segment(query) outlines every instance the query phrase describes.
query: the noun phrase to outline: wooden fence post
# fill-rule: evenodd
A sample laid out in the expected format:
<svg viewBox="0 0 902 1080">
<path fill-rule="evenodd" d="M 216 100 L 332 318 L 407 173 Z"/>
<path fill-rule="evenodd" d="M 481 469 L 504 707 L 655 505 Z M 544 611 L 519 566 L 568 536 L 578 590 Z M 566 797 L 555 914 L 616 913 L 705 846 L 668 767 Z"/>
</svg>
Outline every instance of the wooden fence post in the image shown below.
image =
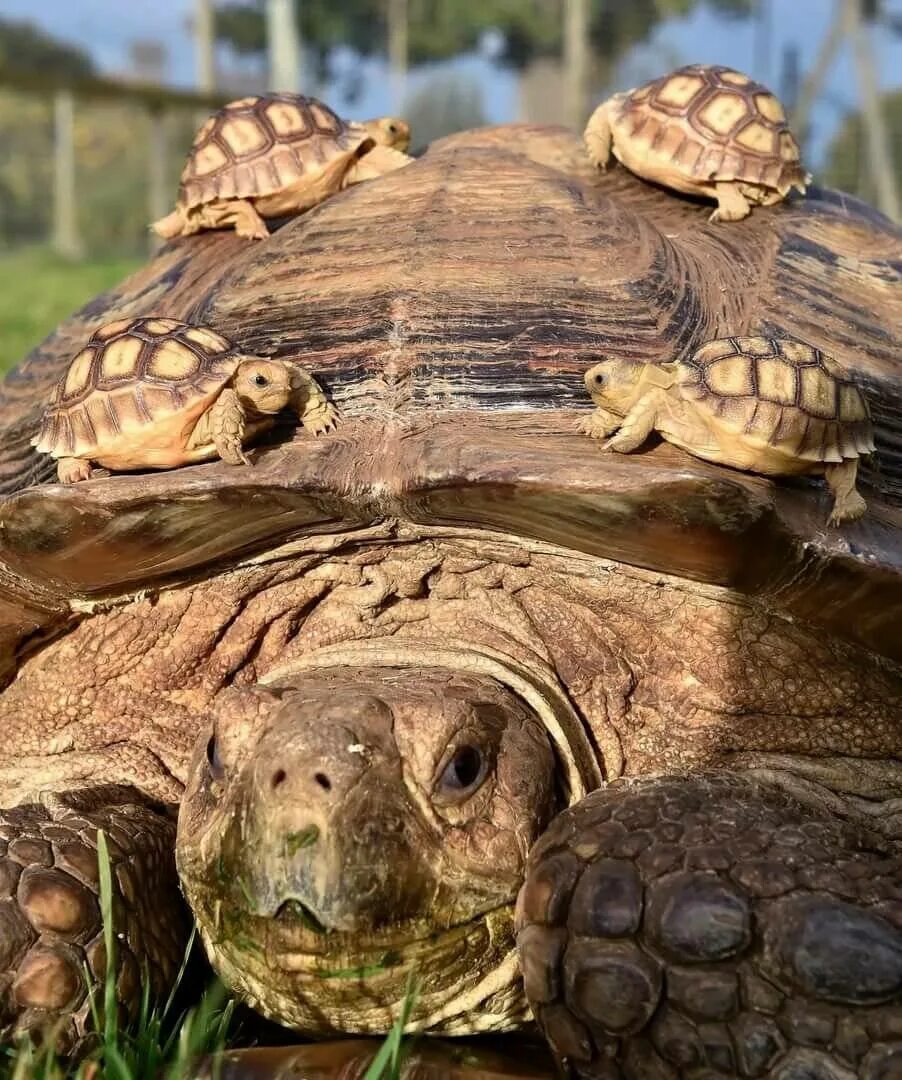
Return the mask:
<svg viewBox="0 0 902 1080">
<path fill-rule="evenodd" d="M 590 51 L 589 46 L 589 11 L 588 0 L 564 0 L 563 57 L 565 92 L 565 123 L 580 132 L 588 119 L 589 77 Z"/>
<path fill-rule="evenodd" d="M 148 183 L 148 198 L 149 224 L 166 215 L 171 208 L 170 204 L 174 197 L 168 190 L 169 171 L 168 166 L 168 137 L 166 121 L 167 117 L 165 110 L 160 107 L 150 109 L 148 113 L 150 124 Z M 149 248 L 153 253 L 163 242 L 154 233 L 149 232 Z"/>
<path fill-rule="evenodd" d="M 82 247 L 78 233 L 74 125 L 74 97 L 71 90 L 61 89 L 54 94 L 54 169 L 53 192 L 53 248 L 59 254 L 68 258 L 78 258 L 82 253 Z"/>
</svg>

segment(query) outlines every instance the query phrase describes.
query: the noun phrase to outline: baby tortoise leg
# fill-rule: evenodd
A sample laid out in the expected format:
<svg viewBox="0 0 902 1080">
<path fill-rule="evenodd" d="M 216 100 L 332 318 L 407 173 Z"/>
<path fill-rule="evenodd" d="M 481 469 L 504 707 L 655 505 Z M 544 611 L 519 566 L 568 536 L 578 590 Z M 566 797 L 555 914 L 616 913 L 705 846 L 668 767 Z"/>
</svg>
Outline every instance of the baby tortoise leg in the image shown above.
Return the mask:
<svg viewBox="0 0 902 1080">
<path fill-rule="evenodd" d="M 92 470 L 90 461 L 83 459 L 71 457 L 65 457 L 58 460 L 57 471 L 59 481 L 63 484 L 72 484 L 90 479 L 92 474 Z"/>
<path fill-rule="evenodd" d="M 612 134 L 609 116 L 609 103 L 605 102 L 599 106 L 591 116 L 584 133 L 584 139 L 590 160 L 601 170 L 605 171 L 610 160 L 612 144 Z"/>
<path fill-rule="evenodd" d="M 715 188 L 718 205 L 708 218 L 712 222 L 732 222 L 744 219 L 751 213 L 751 205 L 734 181 L 716 183 Z"/>
<path fill-rule="evenodd" d="M 140 804 L 132 791 L 104 789 L 0 811 L 0 1043 L 22 1032 L 38 1032 L 58 1022 L 61 1026 L 60 1050 L 70 1049 L 84 1037 L 92 1022 L 85 970 L 89 970 L 94 984 L 102 987 L 107 968 L 99 899 L 97 831 L 104 831 L 111 861 L 117 999 L 125 1015 L 134 1015 L 140 1003 L 143 982 L 148 978 L 154 995 L 167 995 L 178 971 L 188 939 L 188 917 L 180 896 L 174 858 L 175 820 Z M 102 1009 L 102 989 L 96 999 Z"/>
<path fill-rule="evenodd" d="M 623 422 L 623 418 L 598 406 L 594 411 L 579 422 L 577 430 L 581 433 L 597 439 L 607 438 L 614 434 Z"/>
<path fill-rule="evenodd" d="M 846 459 L 842 463 L 825 465 L 824 473 L 825 479 L 834 496 L 834 506 L 827 523 L 833 526 L 860 518 L 866 512 L 866 502 L 856 489 L 858 459 Z"/>
<path fill-rule="evenodd" d="M 304 428 L 317 435 L 327 432 L 336 425 L 338 418 L 338 411 L 327 399 L 325 393 L 317 382 L 301 368 L 293 364 L 287 364 L 291 372 L 292 399 L 291 406 L 298 416 Z"/>
<path fill-rule="evenodd" d="M 354 162 L 345 174 L 342 183 L 343 188 L 368 180 L 377 178 L 407 165 L 414 161 L 412 157 L 394 148 L 382 146 L 374 146 Z"/>
<path fill-rule="evenodd" d="M 245 437 L 246 421 L 245 413 L 238 396 L 234 390 L 226 388 L 221 393 L 210 409 L 210 424 L 211 438 L 220 457 L 226 462 L 233 465 L 251 464 L 243 451 L 243 442 Z"/>
<path fill-rule="evenodd" d="M 767 1077 L 782 1080 L 878 1080 L 902 1075 L 902 855 L 897 846 L 756 781 L 726 775 L 614 782 L 558 816 L 530 854 L 525 883 L 518 901 L 518 942 L 527 998 L 566 1075 L 597 1078 Z"/>
<path fill-rule="evenodd" d="M 604 444 L 603 449 L 624 453 L 628 453 L 638 449 L 655 429 L 659 410 L 664 399 L 664 390 L 652 390 L 644 395 L 636 402 L 622 421 L 616 434 Z"/>
<path fill-rule="evenodd" d="M 246 239 L 266 239 L 269 235 L 268 228 L 250 201 L 242 199 L 227 199 L 206 204 L 189 213 L 188 225 L 182 235 L 186 235 L 205 229 L 216 229 L 233 227 L 237 235 Z"/>
</svg>

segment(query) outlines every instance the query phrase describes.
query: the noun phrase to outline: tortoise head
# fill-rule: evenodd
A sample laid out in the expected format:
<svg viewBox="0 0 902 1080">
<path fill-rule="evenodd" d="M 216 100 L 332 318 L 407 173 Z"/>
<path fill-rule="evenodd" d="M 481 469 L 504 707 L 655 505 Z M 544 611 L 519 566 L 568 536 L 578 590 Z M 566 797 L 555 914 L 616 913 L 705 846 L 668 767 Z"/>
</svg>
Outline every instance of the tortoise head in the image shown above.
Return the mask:
<svg viewBox="0 0 902 1080">
<path fill-rule="evenodd" d="M 250 356 L 243 359 L 233 374 L 232 384 L 242 404 L 252 413 L 271 415 L 276 414 L 289 405 L 292 398 L 292 369 L 280 361 Z"/>
<path fill-rule="evenodd" d="M 543 722 L 514 692 L 485 676 L 437 669 L 376 667 L 317 670 L 265 689 L 233 691 L 196 751 L 180 819 L 179 864 L 182 880 L 210 954 L 225 980 L 241 984 L 264 1012 L 304 1030 L 384 1031 L 403 999 L 409 975 L 428 977 L 429 993 L 420 1021 L 446 1009 L 449 1018 L 469 1014 L 472 1023 L 506 974 L 515 982 L 513 907 L 530 847 L 558 808 L 555 759 Z"/>
<path fill-rule="evenodd" d="M 627 360 L 608 358 L 596 364 L 585 373 L 584 378 L 587 391 L 595 404 L 619 416 L 625 416 L 636 399 L 636 393 L 648 365 Z"/>
<path fill-rule="evenodd" d="M 376 144 L 394 148 L 405 153 L 409 149 L 411 133 L 409 124 L 402 119 L 394 117 L 384 117 L 364 122 L 363 126 Z"/>
</svg>

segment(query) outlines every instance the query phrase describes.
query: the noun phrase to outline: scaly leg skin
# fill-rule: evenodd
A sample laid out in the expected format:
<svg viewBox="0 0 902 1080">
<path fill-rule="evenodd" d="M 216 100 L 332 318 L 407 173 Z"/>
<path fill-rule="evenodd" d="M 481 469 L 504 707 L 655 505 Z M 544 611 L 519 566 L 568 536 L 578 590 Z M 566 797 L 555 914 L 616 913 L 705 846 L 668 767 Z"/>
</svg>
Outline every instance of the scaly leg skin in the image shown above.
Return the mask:
<svg viewBox="0 0 902 1080">
<path fill-rule="evenodd" d="M 826 481 L 834 496 L 834 506 L 828 521 L 830 526 L 837 526 L 846 521 L 852 521 L 861 517 L 866 512 L 866 502 L 856 489 L 856 484 L 858 463 L 858 459 L 846 459 L 841 464 L 827 465 L 824 473 Z"/>
<path fill-rule="evenodd" d="M 611 157 L 612 135 L 608 113 L 609 103 L 605 102 L 599 106 L 591 116 L 584 133 L 584 139 L 590 160 L 602 171 L 606 170 Z"/>
<path fill-rule="evenodd" d="M 530 854 L 518 906 L 518 944 L 527 997 L 565 1075 L 587 1078 L 767 1077 L 782 1080 L 878 1080 L 902 1075 L 902 855 L 895 843 L 797 801 L 781 789 L 736 774 L 612 782 L 557 817 Z"/>
<path fill-rule="evenodd" d="M 189 920 L 180 895 L 174 860 L 175 821 L 139 803 L 140 796 L 127 789 L 97 789 L 68 796 L 47 797 L 44 804 L 29 804 L 0 812 L 0 1042 L 7 1042 L 23 1032 L 39 1033 L 57 1022 L 61 1025 L 59 1049 L 66 1053 L 84 1038 L 92 1023 L 85 969 L 90 971 L 102 1010 L 106 959 L 99 903 L 97 829 L 106 835 L 111 864 L 117 1002 L 132 1017 L 139 1007 L 145 968 L 155 997 L 169 994 L 187 945 Z"/>
<path fill-rule="evenodd" d="M 577 430 L 581 433 L 596 439 L 608 438 L 616 432 L 623 422 L 623 418 L 616 415 L 598 406 L 594 411 L 579 422 Z"/>
<path fill-rule="evenodd" d="M 92 474 L 91 464 L 89 460 L 68 457 L 58 459 L 57 470 L 59 482 L 63 484 L 72 484 L 90 479 Z"/>
<path fill-rule="evenodd" d="M 623 453 L 629 453 L 639 448 L 655 429 L 658 411 L 661 403 L 663 391 L 652 391 L 639 399 L 622 421 L 619 430 L 608 442 L 604 444 L 603 449 Z"/>
<path fill-rule="evenodd" d="M 356 160 L 345 174 L 342 183 L 342 188 L 368 180 L 375 179 L 414 162 L 414 158 L 394 148 L 377 145 L 373 147 Z"/>
<path fill-rule="evenodd" d="M 747 217 L 751 212 L 751 205 L 742 193 L 736 183 L 731 181 L 716 183 L 715 186 L 718 205 L 708 218 L 712 222 L 732 222 L 739 221 Z"/>
<path fill-rule="evenodd" d="M 339 417 L 337 410 L 327 399 L 325 393 L 316 381 L 298 366 L 291 364 L 292 396 L 291 406 L 297 414 L 303 427 L 315 435 L 319 435 L 328 431 L 336 425 Z"/>
<path fill-rule="evenodd" d="M 206 204 L 190 212 L 183 235 L 188 235 L 204 229 L 219 229 L 233 227 L 237 235 L 246 239 L 266 239 L 270 234 L 264 221 L 257 212 L 251 202 L 241 199 L 229 199 Z"/>
<path fill-rule="evenodd" d="M 266 239 L 270 234 L 267 226 L 263 219 L 258 213 L 251 202 L 244 200 L 238 200 L 235 204 L 235 222 L 234 227 L 237 235 L 245 239 Z"/>
<path fill-rule="evenodd" d="M 220 457 L 226 462 L 233 465 L 251 464 L 242 449 L 245 435 L 245 414 L 238 397 L 234 390 L 226 388 L 221 393 L 210 409 L 210 430 L 212 440 Z"/>
</svg>

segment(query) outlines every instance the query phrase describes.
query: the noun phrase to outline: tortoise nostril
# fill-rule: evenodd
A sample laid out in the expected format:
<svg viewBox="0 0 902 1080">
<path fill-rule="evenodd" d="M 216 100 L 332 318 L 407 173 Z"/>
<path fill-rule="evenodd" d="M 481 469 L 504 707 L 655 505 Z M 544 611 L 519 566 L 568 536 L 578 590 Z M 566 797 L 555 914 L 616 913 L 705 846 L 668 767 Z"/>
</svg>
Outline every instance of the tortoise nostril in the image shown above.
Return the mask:
<svg viewBox="0 0 902 1080">
<path fill-rule="evenodd" d="M 282 769 L 278 769 L 273 775 L 271 781 L 271 786 L 274 790 L 287 779 L 286 772 Z"/>
<path fill-rule="evenodd" d="M 316 783 L 326 791 L 330 791 L 332 786 L 328 777 L 323 773 L 317 772 L 314 777 Z"/>
</svg>

